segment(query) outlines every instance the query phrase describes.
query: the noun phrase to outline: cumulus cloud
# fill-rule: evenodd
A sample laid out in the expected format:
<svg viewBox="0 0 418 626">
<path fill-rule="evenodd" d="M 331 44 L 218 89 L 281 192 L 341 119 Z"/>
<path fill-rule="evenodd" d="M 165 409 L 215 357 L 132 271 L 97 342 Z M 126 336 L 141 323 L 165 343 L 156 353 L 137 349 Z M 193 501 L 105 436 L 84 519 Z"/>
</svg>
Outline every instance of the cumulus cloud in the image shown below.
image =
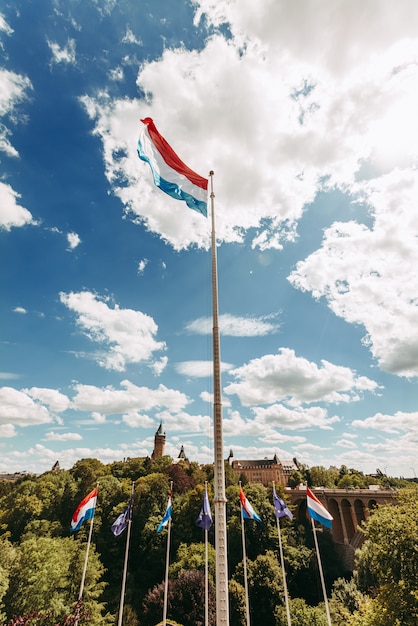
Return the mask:
<svg viewBox="0 0 418 626">
<path fill-rule="evenodd" d="M 27 225 L 35 225 L 36 223 L 30 211 L 20 205 L 18 201 L 20 196 L 10 185 L 0 182 L 0 229 L 9 231 L 14 227 L 21 227 Z"/>
<path fill-rule="evenodd" d="M 82 436 L 78 433 L 70 433 L 72 432 L 64 433 L 59 433 L 52 431 L 45 434 L 44 441 L 75 441 L 82 440 Z"/>
<path fill-rule="evenodd" d="M 16 112 L 16 108 L 19 103 L 27 99 L 28 93 L 32 88 L 32 84 L 28 78 L 2 68 L 0 68 L 0 118 L 2 118 L 2 123 L 0 126 L 0 150 L 10 157 L 19 157 L 18 153 L 11 143 L 9 138 L 12 134 L 10 126 L 18 121 L 18 117 Z"/>
<path fill-rule="evenodd" d="M 20 391 L 10 387 L 2 387 L 0 390 L 0 424 L 5 425 L 23 426 L 22 427 L 49 423 L 55 420 L 47 408 L 32 398 L 24 391 Z"/>
<path fill-rule="evenodd" d="M 276 315 L 271 315 L 259 317 L 241 316 L 236 316 L 229 314 L 223 314 L 219 316 L 219 325 L 220 333 L 225 336 L 244 337 L 252 337 L 263 336 L 277 332 L 280 326 L 273 321 Z M 191 321 L 186 324 L 186 331 L 197 334 L 211 334 L 212 330 L 212 319 L 204 317 Z"/>
<path fill-rule="evenodd" d="M 284 430 L 300 430 L 312 428 L 318 428 L 326 430 L 330 430 L 333 428 L 332 424 L 338 423 L 341 419 L 337 416 L 328 417 L 327 410 L 321 407 L 296 408 L 289 408 L 280 404 L 274 404 L 266 408 L 260 407 L 254 408 L 254 413 L 257 419 L 261 424 L 271 425 Z"/>
<path fill-rule="evenodd" d="M 299 289 L 311 292 L 314 298 L 325 298 L 331 311 L 351 324 L 361 324 L 366 330 L 365 341 L 382 369 L 401 376 L 418 376 L 418 336 L 416 330 L 418 323 L 418 250 L 416 244 L 418 233 L 418 219 L 416 209 L 418 194 L 418 179 L 414 171 L 395 171 L 378 179 L 359 185 L 358 189 L 370 207 L 374 222 L 371 227 L 351 221 L 335 223 L 325 231 L 321 247 L 304 260 L 299 262 L 289 278 L 290 282 Z"/>
<path fill-rule="evenodd" d="M 374 392 L 378 387 L 377 383 L 363 376 L 356 376 L 355 372 L 349 368 L 332 364 L 322 359 L 320 367 L 304 358 L 296 356 L 293 350 L 286 348 L 281 348 L 278 354 L 269 354 L 251 361 L 244 365 L 229 372 L 237 381 L 226 386 L 224 390 L 225 394 L 237 394 L 242 404 L 247 406 L 257 404 L 263 405 L 285 400 L 293 404 L 308 403 L 323 401 L 335 403 L 352 401 L 359 398 L 359 394 L 365 391 Z"/>
<path fill-rule="evenodd" d="M 145 387 L 138 387 L 126 379 L 120 383 L 121 389 L 116 389 L 111 386 L 103 388 L 79 384 L 75 385 L 75 394 L 72 401 L 75 408 L 82 411 L 98 412 L 104 415 L 121 414 L 126 414 L 136 411 L 149 411 L 156 408 L 166 407 L 173 412 L 180 412 L 190 401 L 184 393 L 160 385 L 156 390 Z"/>
<path fill-rule="evenodd" d="M 159 329 L 151 317 L 141 312 L 130 309 L 122 309 L 116 304 L 112 309 L 108 304 L 108 299 L 102 298 L 92 293 L 86 291 L 77 293 L 60 293 L 60 299 L 63 304 L 76 313 L 76 323 L 82 331 L 91 341 L 103 344 L 107 348 L 96 354 L 96 359 L 99 365 L 109 370 L 124 371 L 129 363 L 136 363 L 149 360 L 155 351 L 165 350 L 165 343 L 156 341 L 154 337 Z"/>
<path fill-rule="evenodd" d="M 73 232 L 69 232 L 71 233 L 67 233 L 68 249 L 71 250 L 75 249 L 81 242 L 81 240 L 78 234 Z"/>
<path fill-rule="evenodd" d="M 29 389 L 23 389 L 22 392 L 25 393 L 33 399 L 38 401 L 47 406 L 53 411 L 58 413 L 65 411 L 70 407 L 71 403 L 70 399 L 64 394 L 54 389 L 32 387 Z"/>
<path fill-rule="evenodd" d="M 406 412 L 398 411 L 394 414 L 387 414 L 377 413 L 373 416 L 367 418 L 363 420 L 353 420 L 352 425 L 353 428 L 363 429 L 370 429 L 393 434 L 404 432 L 414 433 L 417 437 L 418 433 L 418 412 Z"/>
</svg>

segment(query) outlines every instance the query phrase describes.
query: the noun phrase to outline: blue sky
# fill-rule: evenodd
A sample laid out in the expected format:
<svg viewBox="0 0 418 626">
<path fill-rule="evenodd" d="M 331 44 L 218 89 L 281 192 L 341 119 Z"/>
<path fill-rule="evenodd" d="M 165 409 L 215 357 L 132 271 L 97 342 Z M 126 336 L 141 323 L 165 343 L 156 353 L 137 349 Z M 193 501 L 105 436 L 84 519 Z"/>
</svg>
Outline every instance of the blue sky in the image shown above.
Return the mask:
<svg viewBox="0 0 418 626">
<path fill-rule="evenodd" d="M 393 14 L 393 3 L 385 0 L 289 3 L 284 0 L 197 0 L 193 2 L 6 0 L 0 10 L 0 292 L 0 471 L 46 471 L 58 460 L 67 469 L 82 457 L 95 457 L 105 462 L 152 453 L 153 437 L 161 419 L 167 434 L 166 452 L 176 458 L 182 444 L 189 459 L 205 463 L 213 461 L 212 427 L 210 221 L 154 188 L 149 168 L 135 155 L 140 119 L 149 116 L 183 160 L 203 176 L 214 170 L 218 257 L 225 457 L 231 448 L 236 458 L 294 457 L 309 465 L 347 465 L 370 473 L 379 468 L 391 475 L 413 476 L 417 470 L 418 416 L 417 404 L 418 343 L 417 152 L 418 6 L 414 0 L 403 0 Z"/>
</svg>

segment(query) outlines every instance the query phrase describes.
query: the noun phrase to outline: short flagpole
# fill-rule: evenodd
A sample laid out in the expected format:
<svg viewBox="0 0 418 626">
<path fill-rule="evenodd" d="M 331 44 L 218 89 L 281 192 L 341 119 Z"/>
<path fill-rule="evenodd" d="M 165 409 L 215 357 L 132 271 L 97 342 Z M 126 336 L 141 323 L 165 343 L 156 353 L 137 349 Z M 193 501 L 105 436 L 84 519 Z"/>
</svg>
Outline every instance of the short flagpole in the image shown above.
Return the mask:
<svg viewBox="0 0 418 626">
<path fill-rule="evenodd" d="M 327 595 L 322 565 L 318 544 L 314 520 L 311 516 L 311 522 L 315 545 L 320 576 L 323 593 L 326 612 L 328 624 L 328 626 L 332 626 L 329 608 Z"/>
<path fill-rule="evenodd" d="M 246 549 L 245 540 L 245 525 L 242 504 L 241 506 L 241 518 L 242 542 L 243 556 L 244 578 L 245 599 L 246 609 L 246 622 L 247 626 L 250 626 L 250 622 L 249 599 L 248 591 L 247 568 Z M 238 483 L 241 489 L 241 482 Z"/>
<path fill-rule="evenodd" d="M 168 532 L 167 539 L 166 558 L 165 578 L 164 595 L 163 618 L 163 626 L 166 626 L 167 618 L 168 591 L 168 584 L 169 562 L 170 545 L 171 527 L 171 514 L 168 523 Z M 173 481 L 171 481 L 170 486 L 170 493 L 172 493 Z"/>
<path fill-rule="evenodd" d="M 96 506 L 94 508 L 93 515 L 90 521 L 89 533 L 88 538 L 85 557 L 84 565 L 82 575 L 79 592 L 78 601 L 79 602 L 81 601 L 83 596 L 87 567 L 92 534 L 95 511 Z M 78 614 L 77 614 L 74 626 L 78 626 Z M 99 482 L 96 484 L 98 491 L 99 486 Z M 99 494 L 97 490 L 97 495 Z M 96 502 L 97 504 L 97 499 Z"/>
<path fill-rule="evenodd" d="M 211 235 L 212 265 L 212 297 L 213 319 L 213 357 L 214 413 L 214 493 L 215 527 L 216 571 L 216 626 L 229 626 L 228 578 L 227 553 L 226 512 L 225 477 L 223 442 L 222 406 L 220 358 L 220 336 L 218 316 L 218 290 L 214 200 L 213 177 L 215 172 L 209 171 L 210 183 L 211 219 L 212 230 Z"/>
<path fill-rule="evenodd" d="M 123 613 L 125 593 L 127 572 L 128 558 L 130 540 L 131 528 L 131 517 L 132 507 L 127 520 L 128 527 L 127 528 L 127 534 L 125 550 L 124 566 L 121 591 L 119 613 L 118 622 L 118 626 L 122 626 Z M 134 482 L 132 482 L 131 499 L 133 498 L 134 490 Z M 132 504 L 133 507 L 133 501 Z"/>
<path fill-rule="evenodd" d="M 291 626 L 291 622 L 288 593 L 286 575 L 284 559 L 282 543 L 281 535 L 280 520 L 276 514 L 277 527 L 278 531 L 279 549 L 281 564 L 283 581 L 285 602 L 286 611 L 287 619 L 288 626 Z M 273 492 L 275 489 L 275 484 L 273 480 Z"/>
</svg>

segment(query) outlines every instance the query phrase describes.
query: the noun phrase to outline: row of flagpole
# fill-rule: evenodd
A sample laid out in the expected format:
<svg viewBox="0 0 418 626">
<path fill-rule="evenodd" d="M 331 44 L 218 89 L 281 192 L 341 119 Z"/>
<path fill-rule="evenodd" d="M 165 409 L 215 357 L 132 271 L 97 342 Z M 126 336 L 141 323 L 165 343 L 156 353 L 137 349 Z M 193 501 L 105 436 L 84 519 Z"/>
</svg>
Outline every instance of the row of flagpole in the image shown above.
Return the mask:
<svg viewBox="0 0 418 626">
<path fill-rule="evenodd" d="M 310 489 L 306 487 L 307 508 L 311 521 L 328 625 L 331 626 L 331 621 L 324 576 L 317 538 L 315 520 L 331 529 L 333 518 Z M 99 482 L 96 487 L 82 500 L 73 515 L 70 528 L 72 532 L 79 530 L 84 522 L 90 519 L 90 524 L 84 564 L 79 592 L 78 601 L 82 601 L 93 527 L 95 510 L 98 494 Z M 125 510 L 120 514 L 112 525 L 111 530 L 115 536 L 119 536 L 127 527 L 127 533 L 121 591 L 118 621 L 118 626 L 122 626 L 131 529 L 134 489 L 134 483 L 132 483 L 131 497 Z M 244 493 L 240 481 L 239 486 L 239 496 L 241 508 L 241 525 L 245 600 L 246 626 L 250 626 L 250 615 L 247 570 L 247 562 L 245 536 L 245 520 L 262 521 Z M 277 494 L 273 483 L 273 501 L 277 525 L 280 561 L 282 573 L 285 606 L 288 626 L 291 626 L 291 620 L 280 524 L 280 519 L 286 516 L 292 521 L 293 515 L 285 503 Z M 205 482 L 203 503 L 195 524 L 204 530 L 205 546 L 205 626 L 209 626 L 208 603 L 209 580 L 208 563 L 208 532 L 213 523 L 207 489 L 207 482 Z M 167 624 L 168 596 L 168 585 L 173 492 L 172 480 L 166 510 L 156 530 L 160 533 L 166 526 L 168 530 L 167 536 L 163 612 L 163 626 Z"/>
</svg>

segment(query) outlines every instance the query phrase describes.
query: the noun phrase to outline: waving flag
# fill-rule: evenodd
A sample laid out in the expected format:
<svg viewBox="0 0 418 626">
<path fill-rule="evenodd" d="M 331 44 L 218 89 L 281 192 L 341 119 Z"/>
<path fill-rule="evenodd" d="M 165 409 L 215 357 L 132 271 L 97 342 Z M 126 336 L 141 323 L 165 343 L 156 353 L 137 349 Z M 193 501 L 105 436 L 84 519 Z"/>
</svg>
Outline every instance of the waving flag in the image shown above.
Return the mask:
<svg viewBox="0 0 418 626">
<path fill-rule="evenodd" d="M 287 515 L 292 521 L 293 515 L 288 508 L 286 504 L 277 494 L 273 486 L 273 501 L 275 509 L 275 513 L 277 520 Z"/>
<path fill-rule="evenodd" d="M 211 514 L 210 507 L 207 490 L 205 490 L 204 498 L 203 500 L 203 504 L 198 517 L 195 523 L 199 527 L 208 531 L 211 527 L 213 522 Z"/>
<path fill-rule="evenodd" d="M 164 526 L 165 527 L 166 526 L 171 518 L 172 512 L 172 493 L 170 490 L 170 493 L 166 510 L 164 515 L 159 525 L 158 524 L 157 532 L 161 532 Z"/>
<path fill-rule="evenodd" d="M 131 497 L 127 506 L 125 510 L 120 514 L 112 525 L 111 530 L 115 536 L 118 536 L 124 531 L 128 524 L 128 521 L 132 521 L 132 509 L 133 501 Z"/>
<path fill-rule="evenodd" d="M 79 530 L 85 520 L 92 519 L 94 516 L 95 509 L 98 491 L 98 488 L 96 487 L 81 501 L 74 513 L 72 517 L 70 529 L 71 533 Z"/>
<path fill-rule="evenodd" d="M 327 527 L 332 529 L 332 524 L 333 518 L 331 515 L 309 488 L 307 487 L 306 491 L 307 497 L 307 507 L 310 517 L 315 520 Z"/>
<path fill-rule="evenodd" d="M 246 519 L 250 519 L 255 520 L 261 522 L 261 519 L 252 506 L 249 502 L 240 485 L 240 490 L 239 495 L 242 509 L 243 517 Z"/>
<path fill-rule="evenodd" d="M 187 206 L 207 216 L 207 199 L 208 181 L 185 165 L 167 142 L 160 134 L 151 118 L 141 119 L 141 126 L 137 149 L 139 158 L 149 164 L 151 168 L 155 185 L 175 199 L 186 201 Z"/>
</svg>

